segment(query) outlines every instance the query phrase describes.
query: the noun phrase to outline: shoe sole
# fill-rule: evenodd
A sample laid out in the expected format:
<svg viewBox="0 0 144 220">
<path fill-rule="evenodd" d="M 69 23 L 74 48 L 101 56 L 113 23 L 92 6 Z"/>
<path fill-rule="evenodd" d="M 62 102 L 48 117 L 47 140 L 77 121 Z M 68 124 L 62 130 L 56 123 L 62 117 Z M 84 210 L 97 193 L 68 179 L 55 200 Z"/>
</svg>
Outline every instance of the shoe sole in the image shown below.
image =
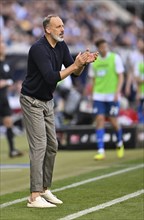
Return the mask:
<svg viewBox="0 0 144 220">
<path fill-rule="evenodd" d="M 28 202 L 27 207 L 30 208 L 55 208 L 57 206 L 34 206 L 33 204 L 29 204 Z"/>
</svg>

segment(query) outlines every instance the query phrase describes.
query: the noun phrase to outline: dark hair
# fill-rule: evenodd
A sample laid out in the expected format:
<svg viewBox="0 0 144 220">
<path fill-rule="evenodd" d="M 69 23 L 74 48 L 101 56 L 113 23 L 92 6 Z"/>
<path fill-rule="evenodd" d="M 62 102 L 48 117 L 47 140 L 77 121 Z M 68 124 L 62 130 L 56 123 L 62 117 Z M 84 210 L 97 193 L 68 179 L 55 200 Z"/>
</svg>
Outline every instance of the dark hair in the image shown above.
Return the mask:
<svg viewBox="0 0 144 220">
<path fill-rule="evenodd" d="M 95 43 L 95 44 L 98 48 L 101 44 L 106 43 L 108 42 L 104 39 L 102 38 L 100 39 L 98 39 Z"/>
<path fill-rule="evenodd" d="M 52 17 L 58 17 L 58 15 L 51 14 L 49 15 L 48 16 L 44 18 L 43 23 L 43 27 L 45 31 L 46 28 L 49 24 Z"/>
<path fill-rule="evenodd" d="M 137 37 L 137 41 L 142 40 L 140 41 L 144 41 L 144 36 L 140 35 Z"/>
</svg>

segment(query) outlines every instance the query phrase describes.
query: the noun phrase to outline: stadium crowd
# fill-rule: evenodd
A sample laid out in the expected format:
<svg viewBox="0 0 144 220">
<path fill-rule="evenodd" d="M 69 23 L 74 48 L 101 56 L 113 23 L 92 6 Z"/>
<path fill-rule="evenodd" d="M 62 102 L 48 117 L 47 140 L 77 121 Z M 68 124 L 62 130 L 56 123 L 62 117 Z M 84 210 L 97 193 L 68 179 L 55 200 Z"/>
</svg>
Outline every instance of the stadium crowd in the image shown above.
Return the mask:
<svg viewBox="0 0 144 220">
<path fill-rule="evenodd" d="M 73 55 L 75 56 L 77 52 L 86 50 L 86 48 L 95 49 L 95 41 L 100 37 L 106 39 L 113 49 L 122 54 L 123 50 L 128 51 L 128 56 L 122 55 L 122 60 L 124 61 L 125 71 L 125 83 L 123 91 L 123 96 L 127 98 L 132 104 L 134 107 L 136 88 L 134 80 L 133 82 L 133 77 L 129 77 L 129 72 L 132 72 L 133 66 L 132 55 L 138 51 L 137 42 L 143 35 L 144 28 L 142 19 L 136 14 L 131 14 L 126 12 L 127 16 L 124 16 L 119 12 L 112 10 L 110 2 L 107 4 L 105 3 L 109 1 L 83 0 L 44 0 L 40 1 L 36 0 L 2 0 L 1 4 L 2 8 L 0 18 L 0 29 L 4 40 L 7 46 L 7 51 L 8 53 L 11 46 L 15 46 L 19 48 L 20 53 L 23 44 L 28 48 L 38 39 L 43 35 L 43 31 L 42 22 L 43 18 L 49 14 L 58 14 L 64 22 L 65 26 L 65 39 Z M 88 68 L 86 68 L 84 73 L 78 80 L 73 83 L 76 88 L 70 87 L 72 89 L 70 95 L 72 96 L 73 92 L 84 94 L 82 93 L 88 90 L 86 85 Z M 131 90 L 127 90 L 128 86 Z M 82 91 L 84 87 L 86 90 Z M 61 89 L 58 93 L 63 91 Z M 66 100 L 65 96 L 63 100 Z"/>
<path fill-rule="evenodd" d="M 126 46 L 132 48 L 136 47 L 137 38 L 139 35 L 143 35 L 143 23 L 140 18 L 136 15 L 130 15 L 127 19 L 122 17 L 120 13 L 115 14 L 110 7 L 105 3 L 108 1 L 92 1 L 94 0 L 87 1 L 81 0 L 77 1 L 73 0 L 44 0 L 40 1 L 34 0 L 28 1 L 30 0 L 2 0 L 2 7 L 0 19 L 1 29 L 3 36 L 8 46 L 15 43 L 24 43 L 30 45 L 43 34 L 42 21 L 43 17 L 47 16 L 47 14 L 57 14 L 61 17 L 65 24 L 65 40 L 69 46 L 75 45 L 75 48 L 83 50 L 88 46 L 90 46 L 94 43 L 96 38 L 101 37 L 106 38 L 108 42 L 112 45 Z"/>
</svg>

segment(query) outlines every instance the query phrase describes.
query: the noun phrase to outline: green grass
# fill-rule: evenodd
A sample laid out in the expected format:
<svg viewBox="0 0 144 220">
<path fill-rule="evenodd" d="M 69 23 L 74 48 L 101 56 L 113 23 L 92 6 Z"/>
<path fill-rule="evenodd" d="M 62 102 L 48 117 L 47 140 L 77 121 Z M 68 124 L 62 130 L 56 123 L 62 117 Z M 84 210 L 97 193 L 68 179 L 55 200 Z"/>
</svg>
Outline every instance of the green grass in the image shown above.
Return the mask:
<svg viewBox="0 0 144 220">
<path fill-rule="evenodd" d="M 26 206 L 26 201 L 1 209 L 0 216 L 0 220 L 57 220 L 63 217 L 80 211 L 112 200 L 137 191 L 144 188 L 144 173 L 142 168 L 135 170 L 96 181 L 55 193 L 59 198 L 63 200 L 64 204 L 52 209 L 28 209 Z M 53 189 L 59 188 L 70 184 L 106 174 L 127 168 L 143 163 L 143 149 L 137 149 L 133 150 L 126 150 L 125 157 L 119 161 L 116 157 L 116 154 L 114 150 L 110 150 L 106 152 L 106 159 L 103 161 L 94 162 L 93 157 L 96 151 L 59 151 L 56 158 L 52 190 Z M 144 205 L 143 194 L 137 197 L 106 208 L 83 216 L 78 218 L 80 220 L 143 220 L 144 213 L 143 206 Z M 29 168 L 25 169 L 11 169 L 1 170 L 1 193 L 0 204 L 29 196 Z M 25 136 L 20 136 L 16 138 L 16 143 L 19 148 L 25 152 L 25 156 L 21 158 L 11 159 L 8 156 L 8 151 L 5 139 L 1 139 L 1 147 L 0 151 L 1 155 L 1 163 L 4 164 L 29 163 L 28 152 L 28 148 Z"/>
</svg>

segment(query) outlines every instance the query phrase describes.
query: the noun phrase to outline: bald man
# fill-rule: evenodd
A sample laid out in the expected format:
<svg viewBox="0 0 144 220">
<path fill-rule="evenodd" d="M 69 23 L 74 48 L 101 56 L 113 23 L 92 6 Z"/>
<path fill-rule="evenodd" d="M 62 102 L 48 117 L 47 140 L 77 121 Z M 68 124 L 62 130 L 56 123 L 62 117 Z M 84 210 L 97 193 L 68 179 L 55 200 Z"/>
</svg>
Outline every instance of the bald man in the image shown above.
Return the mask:
<svg viewBox="0 0 144 220">
<path fill-rule="evenodd" d="M 27 134 L 30 152 L 30 192 L 31 194 L 26 207 L 33 207 L 37 208 L 42 207 L 46 208 L 49 207 L 56 207 L 56 204 L 62 204 L 63 202 L 51 193 L 50 189 L 51 185 L 55 158 L 57 152 L 58 146 L 55 129 L 55 124 L 53 106 L 54 108 L 53 97 L 53 93 L 55 90 L 57 83 L 72 74 L 79 76 L 82 72 L 86 64 L 93 62 L 97 59 L 98 53 L 90 53 L 88 50 L 83 53 L 79 53 L 74 61 L 64 40 L 64 24 L 60 17 L 56 15 L 50 15 L 43 19 L 43 26 L 45 34 L 42 38 L 32 45 L 29 52 L 27 74 L 22 86 L 21 95 L 20 100 L 23 112 L 25 126 Z M 65 66 L 65 70 L 61 70 L 62 64 Z"/>
</svg>

